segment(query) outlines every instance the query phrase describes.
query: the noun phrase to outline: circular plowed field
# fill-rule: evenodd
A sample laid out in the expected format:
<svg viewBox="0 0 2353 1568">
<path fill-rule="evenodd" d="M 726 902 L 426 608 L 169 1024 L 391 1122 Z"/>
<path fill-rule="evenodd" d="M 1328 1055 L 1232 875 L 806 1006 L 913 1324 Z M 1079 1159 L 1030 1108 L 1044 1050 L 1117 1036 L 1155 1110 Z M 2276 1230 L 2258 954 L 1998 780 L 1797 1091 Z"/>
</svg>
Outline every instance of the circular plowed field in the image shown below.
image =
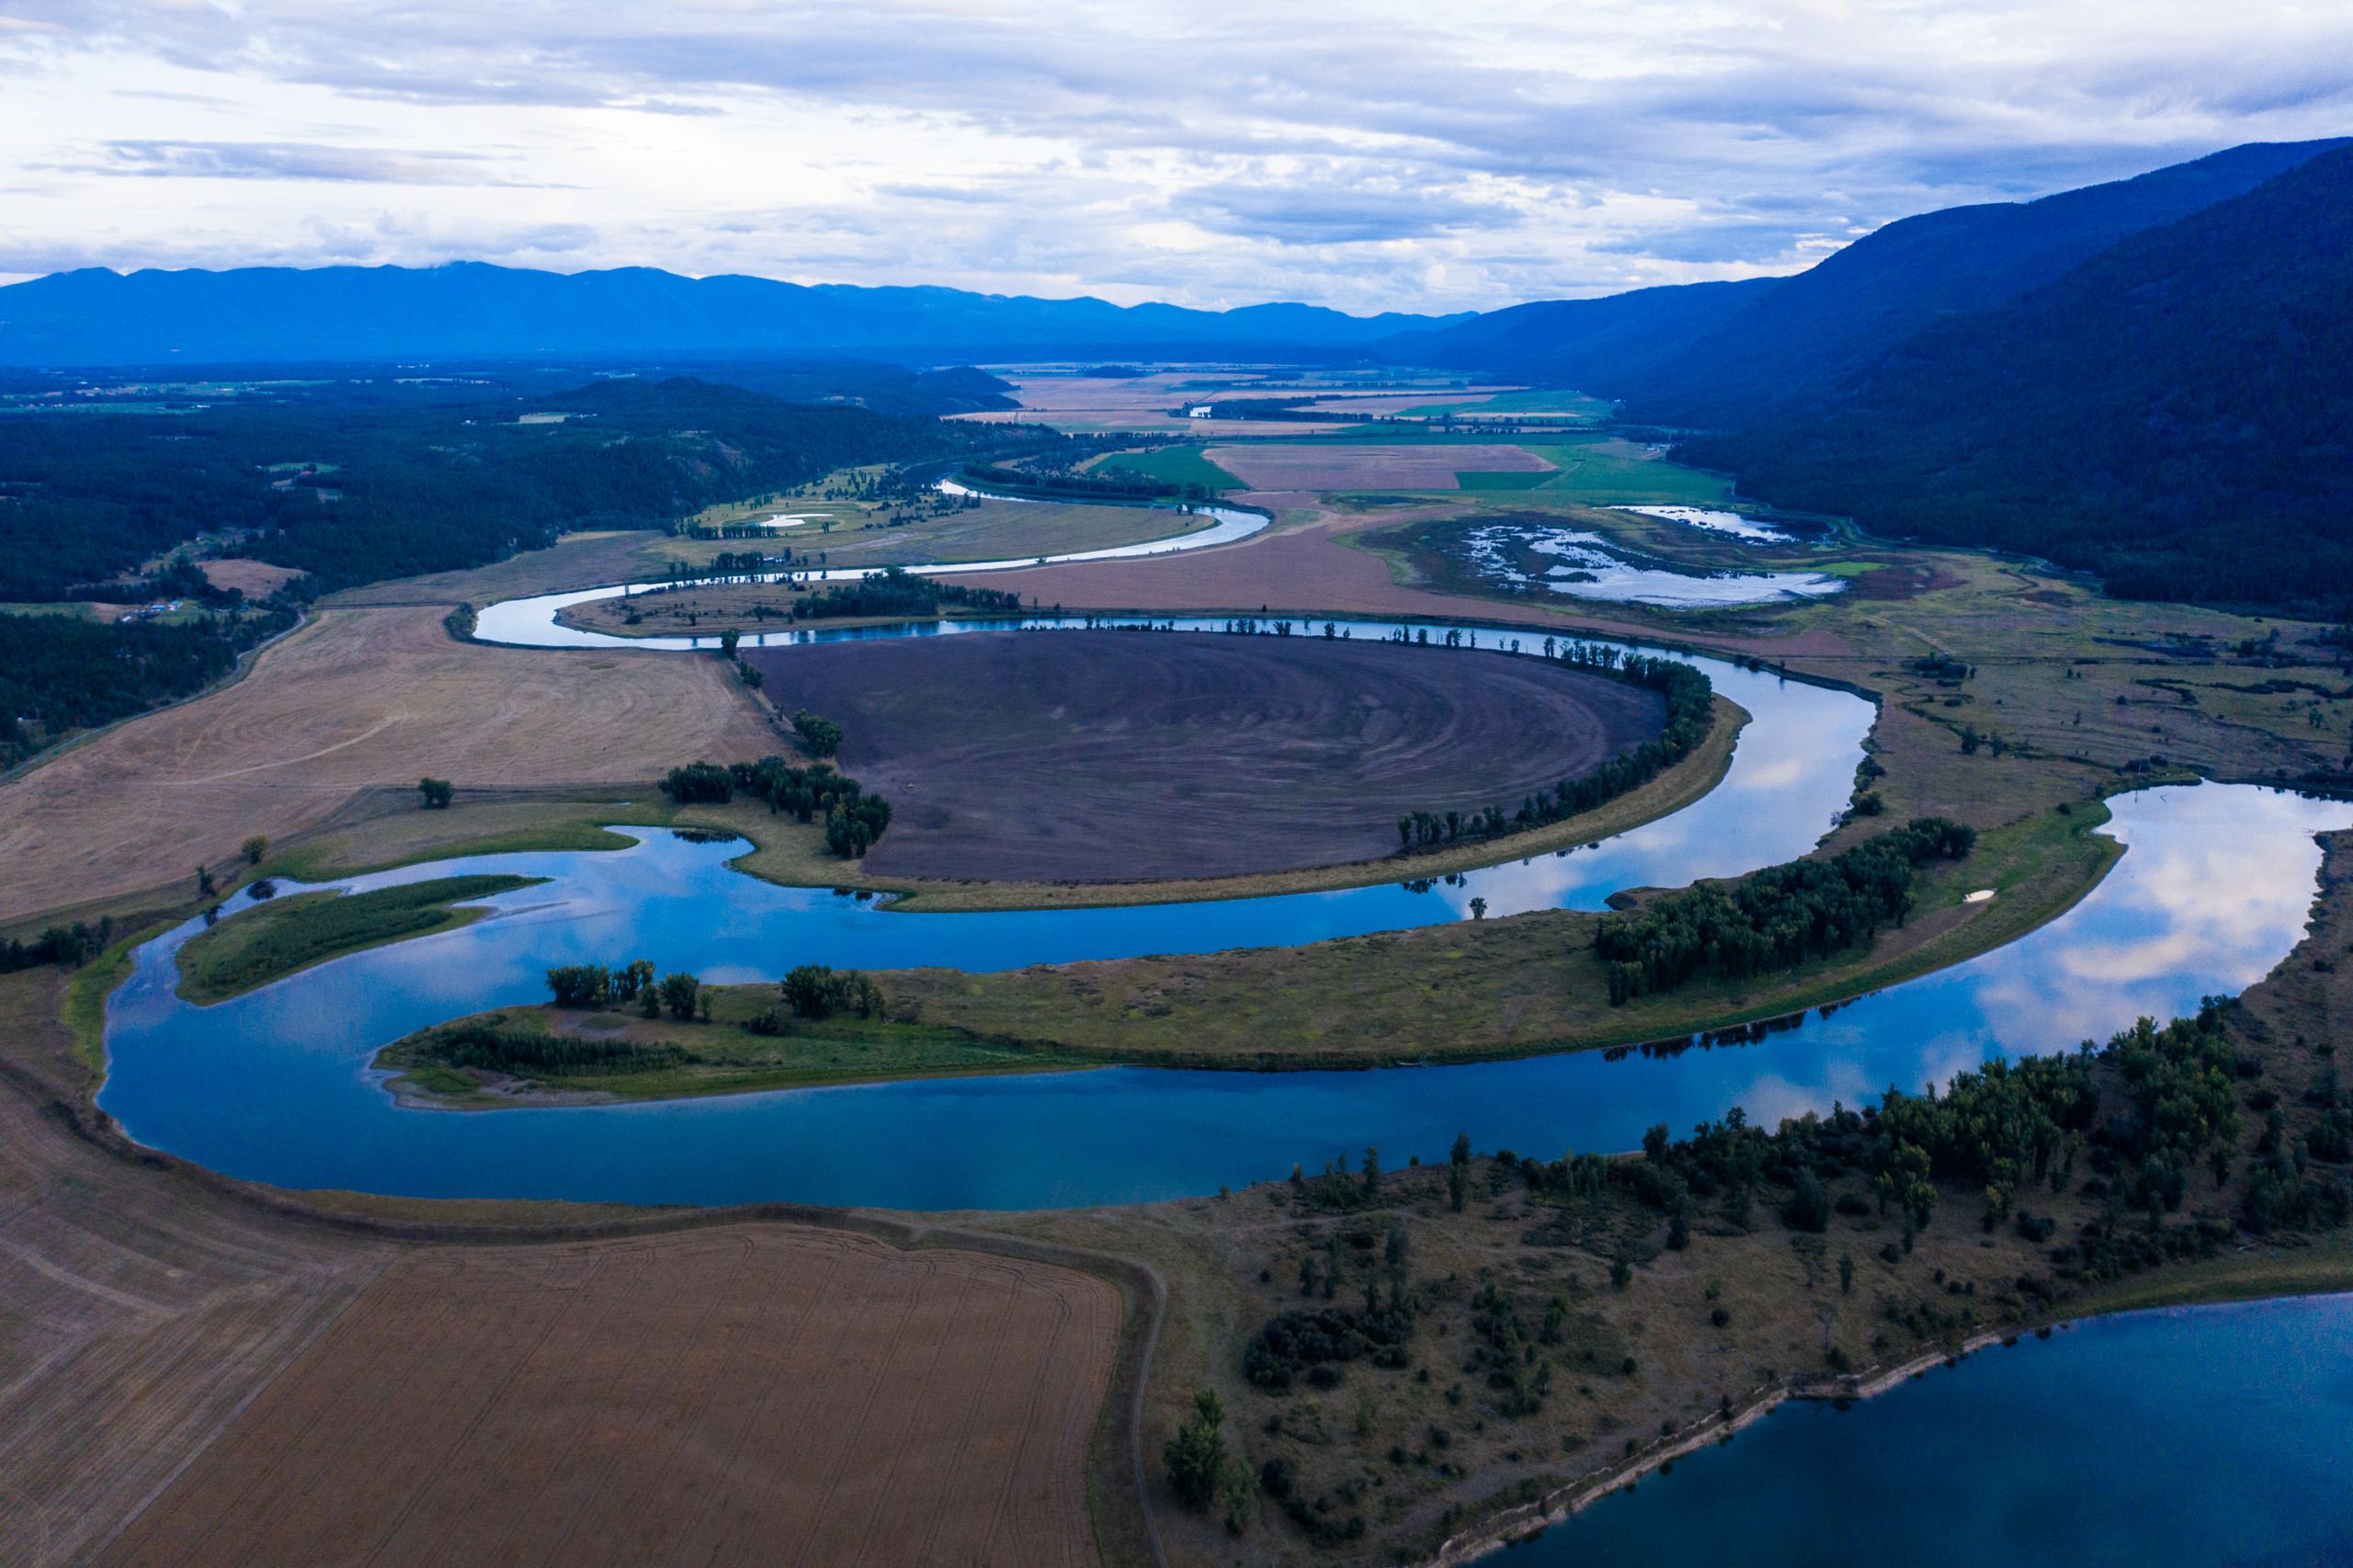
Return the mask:
<svg viewBox="0 0 2353 1568">
<path fill-rule="evenodd" d="M 806 707 L 846 726 L 841 767 L 893 802 L 892 827 L 865 862 L 872 874 L 1039 881 L 1105 881 L 1243 874 L 1372 859 L 1398 847 L 1397 818 L 1415 809 L 1517 808 L 1525 793 L 1582 774 L 1660 732 L 1663 705 L 1653 694 L 1528 656 L 1322 638 L 1105 631 L 984 632 L 750 653 L 782 710 Z"/>
</svg>

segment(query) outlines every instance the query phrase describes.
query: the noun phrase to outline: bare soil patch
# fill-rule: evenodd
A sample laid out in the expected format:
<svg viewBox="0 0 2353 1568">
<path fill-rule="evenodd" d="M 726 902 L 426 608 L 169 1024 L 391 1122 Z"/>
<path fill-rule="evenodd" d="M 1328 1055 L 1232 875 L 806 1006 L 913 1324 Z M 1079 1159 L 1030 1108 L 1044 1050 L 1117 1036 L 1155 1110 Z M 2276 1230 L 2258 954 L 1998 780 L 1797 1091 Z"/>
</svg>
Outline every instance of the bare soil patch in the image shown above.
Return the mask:
<svg viewBox="0 0 2353 1568">
<path fill-rule="evenodd" d="M 1457 472 L 1539 472 L 1553 471 L 1556 465 L 1518 446 L 1500 444 L 1378 445 L 1315 446 L 1258 445 L 1212 448 L 1204 455 L 1256 490 L 1361 490 L 1377 489 L 1451 490 L 1459 488 Z"/>
<path fill-rule="evenodd" d="M 772 725 L 717 659 L 460 644 L 446 634 L 438 608 L 423 608 L 331 610 L 262 654 L 245 679 L 199 699 L 126 723 L 0 789 L 0 859 L 13 873 L 0 888 L 0 922 L 102 895 L 192 882 L 195 865 L 224 861 L 249 834 L 281 841 L 320 823 L 362 788 L 408 785 L 427 773 L 469 790 L 646 780 L 695 756 L 755 756 L 781 748 Z"/>
<path fill-rule="evenodd" d="M 1065 1269 L 972 1253 L 898 1250 L 861 1235 L 794 1227 L 744 1225 L 642 1240 L 508 1249 L 437 1250 L 403 1258 L 120 1538 L 109 1564 L 439 1563 L 1081 1564 L 1096 1561 L 1082 1467 L 1116 1353 L 1121 1303 L 1111 1285 Z"/>
<path fill-rule="evenodd" d="M 863 862 L 869 875 L 1087 881 L 1226 875 L 1370 859 L 1397 848 L 1396 818 L 1409 811 L 1518 803 L 1524 793 L 1582 774 L 1658 733 L 1663 709 L 1653 694 L 1540 661 L 1496 653 L 1317 638 L 1066 631 L 983 633 L 754 653 L 784 710 L 806 706 L 847 726 L 842 766 L 897 807 L 891 831 Z"/>
<path fill-rule="evenodd" d="M 256 561 L 237 559 L 207 561 L 200 563 L 199 568 L 206 580 L 218 589 L 242 591 L 248 600 L 264 600 L 287 583 L 305 575 L 301 571 Z"/>
</svg>

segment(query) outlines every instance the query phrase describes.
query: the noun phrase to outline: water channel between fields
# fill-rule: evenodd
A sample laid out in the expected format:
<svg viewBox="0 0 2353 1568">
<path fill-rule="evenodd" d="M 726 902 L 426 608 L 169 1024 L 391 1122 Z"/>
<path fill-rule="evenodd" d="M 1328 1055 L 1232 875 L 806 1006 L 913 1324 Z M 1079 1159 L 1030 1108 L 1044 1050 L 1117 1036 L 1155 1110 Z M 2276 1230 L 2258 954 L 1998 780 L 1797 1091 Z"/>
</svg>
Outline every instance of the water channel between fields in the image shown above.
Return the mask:
<svg viewBox="0 0 2353 1568">
<path fill-rule="evenodd" d="M 1475 897 L 1495 915 L 1544 907 L 1599 908 L 1613 890 L 1734 874 L 1802 855 L 1845 803 L 1872 710 L 1860 698 L 1699 659 L 1721 691 L 1754 714 L 1722 784 L 1685 810 L 1597 846 L 1477 870 L 1453 881 L 1194 904 L 969 915 L 895 913 L 820 890 L 780 888 L 724 869 L 741 845 L 692 845 L 656 829 L 622 852 L 480 856 L 353 880 L 355 889 L 492 869 L 551 880 L 486 902 L 499 913 L 461 929 L 355 954 L 207 1009 L 176 999 L 172 956 L 198 922 L 147 943 L 108 1009 L 109 1078 L 100 1100 L 139 1139 L 230 1174 L 293 1187 L 346 1187 L 397 1194 L 711 1203 L 777 1199 L 916 1209 L 1020 1208 L 1138 1201 L 1212 1191 L 1379 1144 L 1391 1163 L 1438 1154 L 1463 1130 L 1483 1149 L 1628 1149 L 1653 1121 L 1683 1128 L 1737 1105 L 1764 1121 L 1942 1079 L 1995 1055 L 2053 1051 L 2252 983 L 2299 939 L 2320 856 L 2312 833 L 2353 823 L 2353 806 L 2246 786 L 2175 787 L 2120 798 L 2110 829 L 2131 851 L 2083 904 L 2021 941 L 1748 1046 L 1611 1061 L 1591 1051 L 1470 1066 L 1269 1074 L 1118 1069 L 793 1090 L 653 1104 L 456 1113 L 398 1108 L 368 1065 L 378 1047 L 422 1027 L 491 1006 L 542 999 L 548 966 L 642 957 L 722 983 L 772 979 L 800 961 L 881 970 L 930 964 L 985 971 L 1043 962 L 1290 944 L 1465 918 Z"/>
<path fill-rule="evenodd" d="M 833 569 L 806 569 L 682 580 L 676 583 L 615 585 L 496 602 L 480 610 L 474 632 L 476 641 L 526 646 L 686 651 L 719 648 L 720 637 L 625 637 L 559 625 L 555 618 L 563 609 L 583 603 L 727 583 L 816 584 L 857 582 L 888 569 L 878 566 Z M 1194 532 L 1086 551 L 987 561 L 912 564 L 905 571 L 926 575 L 957 575 L 1183 552 L 1234 542 L 1262 531 L 1270 522 L 1265 514 L 1206 506 L 1174 508 L 1184 516 L 1213 517 L 1212 526 Z M 777 647 L 850 637 L 896 637 L 936 629 L 893 626 L 844 631 L 817 629 L 751 632 L 741 639 L 747 647 Z M 953 494 L 976 496 L 985 502 L 1003 499 L 953 486 L 942 486 Z M 980 629 L 974 625 L 941 622 L 936 631 Z"/>
</svg>

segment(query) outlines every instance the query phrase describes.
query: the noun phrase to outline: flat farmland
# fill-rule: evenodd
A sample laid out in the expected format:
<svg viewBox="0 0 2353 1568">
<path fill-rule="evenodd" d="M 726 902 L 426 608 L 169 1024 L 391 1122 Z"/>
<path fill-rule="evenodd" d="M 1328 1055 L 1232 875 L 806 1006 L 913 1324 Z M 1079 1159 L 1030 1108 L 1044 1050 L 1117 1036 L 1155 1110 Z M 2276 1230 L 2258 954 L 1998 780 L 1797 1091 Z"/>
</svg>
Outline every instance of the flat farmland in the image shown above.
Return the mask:
<svg viewBox="0 0 2353 1568">
<path fill-rule="evenodd" d="M 1211 392 L 1177 390 L 1175 383 L 1192 379 L 1190 372 L 1127 379 L 1008 374 L 1020 410 L 956 415 L 950 418 L 978 423 L 1044 423 L 1064 431 L 1199 432 L 1204 423 L 1168 411 L 1211 400 L 1286 395 L 1279 392 L 1228 390 Z M 1220 435 L 1259 434 L 1297 435 L 1353 423 L 1360 416 L 1336 416 L 1330 426 L 1292 422 L 1217 421 Z"/>
<path fill-rule="evenodd" d="M 470 789 L 642 781 L 694 756 L 756 756 L 779 748 L 774 729 L 715 658 L 509 649 L 457 642 L 446 633 L 439 606 L 329 610 L 261 654 L 246 678 L 199 699 L 122 724 L 0 788 L 0 858 L 12 871 L 0 889 L 0 922 L 82 900 L 191 881 L 198 863 L 220 863 L 250 834 L 282 840 L 318 824 L 363 787 L 408 785 L 427 773 Z"/>
<path fill-rule="evenodd" d="M 842 767 L 894 802 L 892 829 L 862 862 L 867 874 L 1047 882 L 1225 876 L 1372 859 L 1398 848 L 1397 818 L 1412 811 L 1518 806 L 1522 794 L 1582 774 L 1658 733 L 1663 709 L 1654 694 L 1540 661 L 1490 653 L 1319 638 L 1069 631 L 838 643 L 750 653 L 786 708 L 809 707 L 846 725 Z"/>
<path fill-rule="evenodd" d="M 1368 443 L 1336 443 L 1328 445 L 1257 445 L 1212 448 L 1204 455 L 1258 491 L 1450 490 L 1459 489 L 1458 472 L 1545 473 L 1558 465 L 1518 446 L 1505 444 L 1438 443 L 1389 446 Z"/>
<path fill-rule="evenodd" d="M 1107 1282 L 1058 1267 L 951 1250 L 901 1251 L 855 1233 L 746 1223 L 645 1240 L 504 1248 L 438 1249 L 402 1258 L 99 1559 L 116 1568 L 319 1562 L 567 1564 L 1086 1564 L 1097 1562 L 1083 1465 L 1118 1350 L 1120 1297 Z"/>
</svg>

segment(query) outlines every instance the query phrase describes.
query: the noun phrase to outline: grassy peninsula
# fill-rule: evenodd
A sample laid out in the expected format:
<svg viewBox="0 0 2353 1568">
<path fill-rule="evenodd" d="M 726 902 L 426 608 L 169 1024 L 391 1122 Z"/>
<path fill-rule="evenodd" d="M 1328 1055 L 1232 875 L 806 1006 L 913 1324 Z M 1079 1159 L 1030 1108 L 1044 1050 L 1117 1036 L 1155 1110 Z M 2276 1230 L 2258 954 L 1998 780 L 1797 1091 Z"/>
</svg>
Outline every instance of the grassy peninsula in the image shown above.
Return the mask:
<svg viewBox="0 0 2353 1568">
<path fill-rule="evenodd" d="M 438 879 L 358 893 L 322 891 L 276 898 L 215 924 L 183 945 L 176 958 L 181 975 L 178 994 L 202 1006 L 223 1001 L 308 968 L 361 949 L 467 925 L 490 912 L 481 908 L 455 908 L 451 905 L 542 882 L 547 879 L 504 875 L 475 875 Z"/>
<path fill-rule="evenodd" d="M 536 1104 L 675 1098 L 896 1079 L 1046 1070 L 1097 1064 L 1090 1059 L 981 1040 L 962 1029 L 924 1023 L 911 1007 L 863 1018 L 847 1011 L 815 1018 L 794 1016 L 773 983 L 733 986 L 696 986 L 684 1017 L 657 1005 L 658 1015 L 610 998 L 588 1006 L 522 1006 L 499 1008 L 419 1031 L 380 1051 L 373 1065 L 397 1074 L 386 1086 L 406 1102 L 471 1109 Z"/>
</svg>

